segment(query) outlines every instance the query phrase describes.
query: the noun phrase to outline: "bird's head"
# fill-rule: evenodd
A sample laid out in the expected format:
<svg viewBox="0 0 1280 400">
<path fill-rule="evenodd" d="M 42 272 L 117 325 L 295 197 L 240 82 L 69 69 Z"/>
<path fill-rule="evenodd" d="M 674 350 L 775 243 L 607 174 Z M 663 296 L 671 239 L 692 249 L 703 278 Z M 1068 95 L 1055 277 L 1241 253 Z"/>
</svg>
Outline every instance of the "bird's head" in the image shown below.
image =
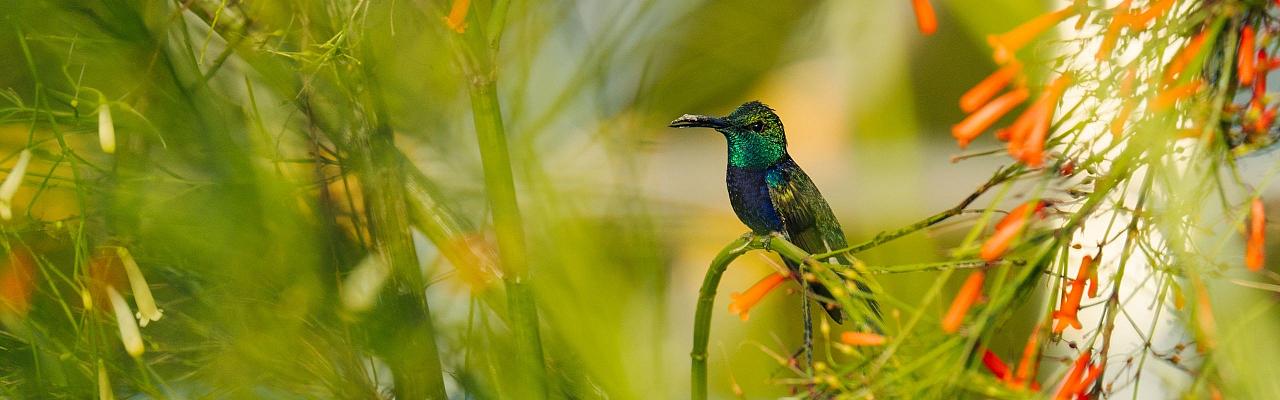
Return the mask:
<svg viewBox="0 0 1280 400">
<path fill-rule="evenodd" d="M 726 117 L 716 117 L 686 114 L 671 122 L 669 126 L 677 128 L 711 128 L 722 133 L 727 139 L 729 146 L 729 163 L 734 166 L 748 168 L 763 168 L 769 166 L 786 156 L 786 139 L 782 122 L 775 112 L 767 106 L 757 101 L 751 101 L 740 106 Z"/>
</svg>

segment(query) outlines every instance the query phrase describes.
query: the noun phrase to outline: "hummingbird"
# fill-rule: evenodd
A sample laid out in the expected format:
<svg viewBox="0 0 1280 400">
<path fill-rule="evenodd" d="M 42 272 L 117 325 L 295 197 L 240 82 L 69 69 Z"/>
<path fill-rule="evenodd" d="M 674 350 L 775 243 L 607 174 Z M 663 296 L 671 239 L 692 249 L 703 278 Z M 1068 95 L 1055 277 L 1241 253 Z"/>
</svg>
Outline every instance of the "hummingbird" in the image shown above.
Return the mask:
<svg viewBox="0 0 1280 400">
<path fill-rule="evenodd" d="M 770 107 L 758 101 L 749 101 L 724 117 L 685 114 L 670 123 L 672 128 L 711 128 L 723 134 L 728 144 L 726 184 L 731 206 L 740 220 L 756 234 L 777 233 L 811 254 L 825 253 L 848 247 L 845 236 L 829 205 L 811 179 L 788 153 L 786 136 L 781 119 Z M 841 324 L 843 317 L 840 307 L 833 302 L 830 290 L 821 284 L 807 282 L 801 276 L 798 263 L 784 260 L 796 280 L 815 294 L 818 302 L 834 322 Z M 878 318 L 878 305 L 868 297 L 867 308 Z M 855 281 L 860 291 L 871 293 L 865 282 Z M 842 256 L 835 261 L 843 260 L 849 266 L 853 261 Z"/>
</svg>

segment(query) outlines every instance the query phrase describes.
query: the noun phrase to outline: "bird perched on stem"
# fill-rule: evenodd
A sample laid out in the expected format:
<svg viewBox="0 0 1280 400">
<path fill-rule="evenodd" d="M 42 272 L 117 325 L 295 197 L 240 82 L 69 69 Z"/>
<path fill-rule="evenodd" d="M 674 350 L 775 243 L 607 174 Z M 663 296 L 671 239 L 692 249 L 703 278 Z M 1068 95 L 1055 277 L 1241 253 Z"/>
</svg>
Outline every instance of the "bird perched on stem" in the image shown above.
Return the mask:
<svg viewBox="0 0 1280 400">
<path fill-rule="evenodd" d="M 781 120 L 771 108 L 757 101 L 751 101 L 740 106 L 725 118 L 686 114 L 671 122 L 669 126 L 677 128 L 712 128 L 724 135 L 728 143 L 728 160 L 726 182 L 731 205 L 740 220 L 757 234 L 779 233 L 793 243 L 811 254 L 825 253 L 848 247 L 845 237 L 828 204 L 812 181 L 788 153 L 785 132 Z M 818 301 L 834 322 L 839 323 L 843 320 L 841 308 L 832 302 L 831 290 L 819 283 L 806 282 L 797 263 L 786 261 L 792 275 L 807 289 L 811 289 Z M 866 299 L 866 320 L 872 330 L 878 330 L 878 307 L 874 300 Z M 866 283 L 860 279 L 854 283 L 865 296 L 871 295 Z M 850 265 L 852 260 L 842 256 L 834 260 Z M 806 317 L 806 333 L 810 331 Z"/>
</svg>

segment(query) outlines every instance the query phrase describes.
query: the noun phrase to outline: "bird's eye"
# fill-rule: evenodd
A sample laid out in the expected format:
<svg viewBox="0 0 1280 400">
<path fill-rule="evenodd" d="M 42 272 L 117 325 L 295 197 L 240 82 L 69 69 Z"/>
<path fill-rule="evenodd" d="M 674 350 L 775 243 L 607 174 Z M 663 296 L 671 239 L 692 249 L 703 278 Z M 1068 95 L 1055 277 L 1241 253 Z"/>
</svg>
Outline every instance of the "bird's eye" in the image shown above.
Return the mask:
<svg viewBox="0 0 1280 400">
<path fill-rule="evenodd" d="M 765 124 L 761 121 L 756 121 L 748 126 L 749 129 L 755 132 L 763 132 L 765 128 Z"/>
</svg>

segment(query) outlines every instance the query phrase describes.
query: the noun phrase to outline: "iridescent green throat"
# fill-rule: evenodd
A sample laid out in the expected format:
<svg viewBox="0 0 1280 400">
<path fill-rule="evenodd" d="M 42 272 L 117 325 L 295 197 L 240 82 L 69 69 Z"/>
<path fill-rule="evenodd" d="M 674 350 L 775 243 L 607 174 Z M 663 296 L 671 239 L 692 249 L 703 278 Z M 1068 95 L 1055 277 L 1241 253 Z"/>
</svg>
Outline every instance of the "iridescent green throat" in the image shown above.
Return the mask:
<svg viewBox="0 0 1280 400">
<path fill-rule="evenodd" d="M 771 140 L 761 135 L 727 133 L 726 137 L 728 141 L 728 162 L 730 166 L 751 169 L 763 169 L 772 165 L 782 158 L 786 152 L 785 145 Z"/>
</svg>

